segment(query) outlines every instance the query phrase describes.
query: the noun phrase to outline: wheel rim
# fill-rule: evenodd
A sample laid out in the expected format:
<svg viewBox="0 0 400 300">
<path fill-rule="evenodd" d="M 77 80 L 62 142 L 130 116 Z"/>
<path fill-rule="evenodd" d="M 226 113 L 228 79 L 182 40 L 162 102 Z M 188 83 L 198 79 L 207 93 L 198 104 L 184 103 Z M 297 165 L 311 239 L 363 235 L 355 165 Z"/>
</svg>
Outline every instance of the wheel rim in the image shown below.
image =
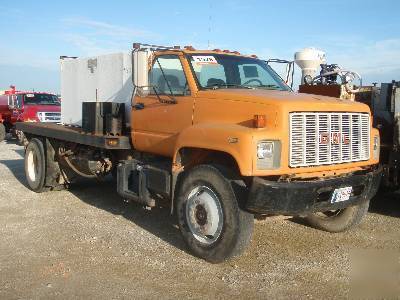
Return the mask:
<svg viewBox="0 0 400 300">
<path fill-rule="evenodd" d="M 29 179 L 33 182 L 35 182 L 37 177 L 38 177 L 38 170 L 37 157 L 34 153 L 33 151 L 29 151 L 27 159 L 27 168 Z"/>
<path fill-rule="evenodd" d="M 214 243 L 219 237 L 222 231 L 223 223 L 223 213 L 220 201 L 214 192 L 209 188 L 205 186 L 200 186 L 193 189 L 188 195 L 186 207 L 186 216 L 188 227 L 195 238 L 200 242 L 208 245 Z"/>
</svg>

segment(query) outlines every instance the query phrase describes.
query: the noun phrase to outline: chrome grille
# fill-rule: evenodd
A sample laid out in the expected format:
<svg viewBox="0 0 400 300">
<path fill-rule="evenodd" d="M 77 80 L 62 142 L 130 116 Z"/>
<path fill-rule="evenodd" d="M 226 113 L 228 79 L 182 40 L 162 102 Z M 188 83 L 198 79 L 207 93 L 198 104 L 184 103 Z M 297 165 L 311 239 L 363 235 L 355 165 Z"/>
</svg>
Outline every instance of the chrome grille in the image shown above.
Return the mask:
<svg viewBox="0 0 400 300">
<path fill-rule="evenodd" d="M 329 164 L 335 164 L 367 160 L 370 158 L 370 119 L 369 114 L 363 113 L 290 113 L 290 167 L 315 166 Z"/>
<path fill-rule="evenodd" d="M 62 122 L 61 121 L 61 113 L 59 112 L 43 112 L 43 122 L 56 123 Z"/>
</svg>

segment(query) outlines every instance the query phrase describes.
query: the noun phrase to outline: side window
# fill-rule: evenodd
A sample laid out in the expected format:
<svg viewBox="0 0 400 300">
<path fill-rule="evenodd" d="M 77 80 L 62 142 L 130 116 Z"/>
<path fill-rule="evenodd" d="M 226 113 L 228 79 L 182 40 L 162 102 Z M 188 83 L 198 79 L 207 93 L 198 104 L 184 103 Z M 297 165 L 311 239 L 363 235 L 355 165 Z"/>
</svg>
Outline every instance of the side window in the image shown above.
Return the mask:
<svg viewBox="0 0 400 300">
<path fill-rule="evenodd" d="M 21 107 L 22 109 L 22 95 L 17 95 L 16 100 L 16 107 L 20 109 Z"/>
<path fill-rule="evenodd" d="M 155 87 L 158 94 L 171 94 L 171 93 L 175 96 L 179 96 L 186 95 L 190 92 L 186 78 L 182 65 L 178 56 L 174 55 L 164 55 L 159 57 L 155 59 L 154 63 L 149 75 L 150 81 L 150 85 Z"/>
<path fill-rule="evenodd" d="M 16 96 L 14 95 L 9 95 L 8 98 L 8 105 L 11 106 L 15 106 L 16 104 Z"/>
</svg>

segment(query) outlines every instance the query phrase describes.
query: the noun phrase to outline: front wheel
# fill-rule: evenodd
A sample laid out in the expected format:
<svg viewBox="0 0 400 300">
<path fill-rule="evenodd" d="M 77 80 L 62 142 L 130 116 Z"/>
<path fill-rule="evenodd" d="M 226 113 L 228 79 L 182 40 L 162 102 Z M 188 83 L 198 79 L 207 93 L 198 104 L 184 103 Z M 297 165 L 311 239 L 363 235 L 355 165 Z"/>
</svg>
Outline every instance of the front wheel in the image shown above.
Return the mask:
<svg viewBox="0 0 400 300">
<path fill-rule="evenodd" d="M 312 226 L 318 229 L 324 230 L 330 232 L 340 232 L 345 231 L 358 225 L 362 221 L 363 217 L 367 214 L 369 206 L 369 201 L 366 201 L 360 204 L 342 209 L 331 211 L 319 212 L 311 214 L 306 217 L 306 221 Z"/>
<path fill-rule="evenodd" d="M 237 198 L 230 181 L 223 170 L 217 166 L 206 165 L 202 165 L 189 170 L 182 181 L 177 200 L 177 213 L 179 226 L 183 237 L 189 249 L 197 256 L 213 263 L 219 263 L 242 253 L 250 243 L 253 229 L 254 219 L 253 215 L 240 209 Z"/>
<path fill-rule="evenodd" d="M 4 139 L 5 141 L 6 133 L 6 129 L 3 123 L 0 123 L 0 141 L 1 143 Z"/>
</svg>

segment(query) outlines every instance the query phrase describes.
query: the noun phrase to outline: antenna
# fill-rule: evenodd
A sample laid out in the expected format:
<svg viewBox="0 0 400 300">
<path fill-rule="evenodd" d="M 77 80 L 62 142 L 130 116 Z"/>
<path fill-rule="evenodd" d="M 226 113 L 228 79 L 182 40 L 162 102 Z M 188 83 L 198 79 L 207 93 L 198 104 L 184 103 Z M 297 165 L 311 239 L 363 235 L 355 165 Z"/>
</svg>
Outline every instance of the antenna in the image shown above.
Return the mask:
<svg viewBox="0 0 400 300">
<path fill-rule="evenodd" d="M 209 35 L 208 42 L 208 50 L 209 50 L 211 46 L 210 43 L 211 34 L 212 18 L 212 14 L 211 16 L 212 8 L 212 3 L 210 0 L 209 5 L 209 16 L 208 20 L 209 22 L 208 31 Z"/>
</svg>

